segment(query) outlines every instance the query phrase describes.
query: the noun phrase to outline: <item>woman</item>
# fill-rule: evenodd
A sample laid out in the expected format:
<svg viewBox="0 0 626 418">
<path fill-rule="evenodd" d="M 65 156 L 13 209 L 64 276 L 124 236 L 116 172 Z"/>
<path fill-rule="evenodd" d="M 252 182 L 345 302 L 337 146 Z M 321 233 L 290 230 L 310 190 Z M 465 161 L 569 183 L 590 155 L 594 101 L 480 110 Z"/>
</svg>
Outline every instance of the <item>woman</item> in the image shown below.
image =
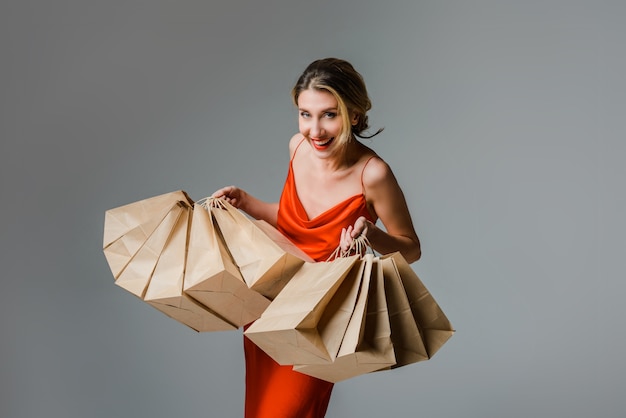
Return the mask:
<svg viewBox="0 0 626 418">
<path fill-rule="evenodd" d="M 403 194 L 389 166 L 369 148 L 357 140 L 369 128 L 367 114 L 371 105 L 363 79 L 349 62 L 333 58 L 316 60 L 307 67 L 292 90 L 292 98 L 299 112 L 299 133 L 292 137 L 289 144 L 290 160 L 287 178 L 279 202 L 267 204 L 233 185 L 214 192 L 213 197 L 223 198 L 256 219 L 263 219 L 277 228 L 316 261 L 325 261 L 338 246 L 347 249 L 356 237 L 364 234 L 373 249 L 382 254 L 398 251 L 411 263 L 421 257 L 420 244 Z M 244 347 L 246 362 L 246 418 L 319 418 L 325 415 L 334 384 L 293 371 L 291 366 L 280 366 L 244 336 Z M 379 219 L 384 226 L 384 230 L 375 225 Z"/>
</svg>

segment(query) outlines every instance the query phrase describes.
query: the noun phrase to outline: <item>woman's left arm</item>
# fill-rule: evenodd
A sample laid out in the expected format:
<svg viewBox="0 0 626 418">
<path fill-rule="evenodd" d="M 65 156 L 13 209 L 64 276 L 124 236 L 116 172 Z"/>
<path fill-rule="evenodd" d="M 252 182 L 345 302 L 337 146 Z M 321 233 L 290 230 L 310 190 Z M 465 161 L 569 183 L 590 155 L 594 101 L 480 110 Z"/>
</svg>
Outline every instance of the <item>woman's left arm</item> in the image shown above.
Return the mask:
<svg viewBox="0 0 626 418">
<path fill-rule="evenodd" d="M 374 158 L 367 165 L 363 174 L 364 191 L 366 199 L 386 229 L 386 232 L 361 216 L 353 225 L 342 231 L 341 243 L 343 247 L 350 244 L 352 240 L 364 233 L 373 249 L 382 254 L 399 251 L 409 263 L 417 261 L 421 256 L 420 241 L 415 231 L 409 210 L 403 193 L 390 167 L 382 159 Z"/>
</svg>

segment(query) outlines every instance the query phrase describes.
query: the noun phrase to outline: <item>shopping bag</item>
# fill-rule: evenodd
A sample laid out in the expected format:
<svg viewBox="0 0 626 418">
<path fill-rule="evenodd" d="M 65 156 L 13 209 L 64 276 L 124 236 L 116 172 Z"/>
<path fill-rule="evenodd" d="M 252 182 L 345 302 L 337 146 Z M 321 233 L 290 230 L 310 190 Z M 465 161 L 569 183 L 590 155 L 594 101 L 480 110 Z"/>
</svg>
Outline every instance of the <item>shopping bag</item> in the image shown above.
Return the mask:
<svg viewBox="0 0 626 418">
<path fill-rule="evenodd" d="M 384 288 L 384 280 L 380 260 L 372 254 L 364 254 L 365 267 L 363 271 L 358 297 L 336 358 L 329 364 L 318 364 L 294 365 L 293 369 L 299 372 L 313 376 L 326 381 L 337 382 L 382 369 L 391 367 L 396 362 L 391 339 L 391 332 Z"/>
<path fill-rule="evenodd" d="M 269 300 L 259 293 L 249 288 L 231 257 L 215 224 L 210 210 L 200 203 L 195 203 L 189 235 L 189 239 L 184 286 L 185 293 L 239 327 L 258 319 L 269 304 Z"/>
<path fill-rule="evenodd" d="M 105 211 L 103 246 L 104 254 L 115 278 L 117 278 L 130 260 L 142 246 L 168 214 L 172 210 L 181 203 L 186 204 L 191 204 L 191 200 L 184 191 L 176 191 L 145 199 Z"/>
<path fill-rule="evenodd" d="M 182 208 L 175 225 L 164 247 L 160 253 L 155 267 L 150 279 L 143 299 L 147 303 L 174 319 L 198 332 L 232 330 L 238 328 L 208 308 L 202 305 L 183 292 L 187 252 L 188 236 L 189 232 L 192 208 L 188 206 Z"/>
<path fill-rule="evenodd" d="M 358 293 L 358 279 L 363 267 L 360 263 L 354 268 L 360 258 L 356 255 L 325 262 L 308 262 L 304 263 L 261 316 L 245 331 L 245 335 L 278 363 L 284 365 L 329 363 L 336 357 Z M 331 302 L 336 293 L 343 295 Z M 353 305 L 347 312 L 343 307 Z"/>
<path fill-rule="evenodd" d="M 395 253 L 384 255 L 381 260 L 385 282 L 385 290 L 391 328 L 391 337 L 396 357 L 396 364 L 390 367 L 395 368 L 429 359 L 454 332 L 453 328 L 435 301 L 400 253 Z"/>
<path fill-rule="evenodd" d="M 261 221 L 253 221 L 236 208 L 222 199 L 208 198 L 205 204 L 209 207 L 223 237 L 227 247 L 248 286 L 271 300 L 275 298 L 284 286 L 306 261 L 314 261 L 270 225 Z"/>
<path fill-rule="evenodd" d="M 409 264 L 399 253 L 394 253 L 386 257 L 387 260 L 393 260 L 393 264 L 400 278 L 406 293 L 411 310 L 423 340 L 427 357 L 432 358 L 435 353 L 452 337 L 455 331 L 451 323 L 439 305 Z"/>
<path fill-rule="evenodd" d="M 143 244 L 129 260 L 116 278 L 115 284 L 123 288 L 143 300 L 144 295 L 160 256 L 177 224 L 180 218 L 186 210 L 184 202 L 177 202 L 165 216 L 148 237 Z"/>
</svg>

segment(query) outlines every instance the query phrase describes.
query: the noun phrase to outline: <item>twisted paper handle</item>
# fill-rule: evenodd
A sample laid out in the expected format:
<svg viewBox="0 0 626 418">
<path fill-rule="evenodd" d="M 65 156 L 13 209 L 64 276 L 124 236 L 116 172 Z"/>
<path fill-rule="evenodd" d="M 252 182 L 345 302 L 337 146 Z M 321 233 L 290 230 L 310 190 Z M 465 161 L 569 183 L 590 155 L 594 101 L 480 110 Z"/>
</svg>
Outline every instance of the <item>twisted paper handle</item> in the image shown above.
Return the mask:
<svg viewBox="0 0 626 418">
<path fill-rule="evenodd" d="M 206 209 L 214 208 L 227 209 L 227 205 L 229 204 L 222 199 L 209 196 L 201 199 L 195 203 Z"/>
<path fill-rule="evenodd" d="M 340 245 L 333 251 L 326 261 L 331 261 L 338 258 L 343 258 L 358 254 L 362 255 L 362 254 L 366 253 L 368 249 L 374 255 L 374 251 L 369 241 L 365 235 L 360 235 L 352 241 L 350 246 L 346 251 L 342 250 Z"/>
</svg>

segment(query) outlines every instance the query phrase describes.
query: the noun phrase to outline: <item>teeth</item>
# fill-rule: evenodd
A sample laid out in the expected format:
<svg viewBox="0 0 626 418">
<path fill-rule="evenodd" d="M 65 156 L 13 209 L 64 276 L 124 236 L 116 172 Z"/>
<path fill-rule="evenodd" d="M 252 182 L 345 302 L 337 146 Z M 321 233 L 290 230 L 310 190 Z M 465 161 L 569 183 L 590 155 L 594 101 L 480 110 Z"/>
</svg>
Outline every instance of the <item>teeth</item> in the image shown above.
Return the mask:
<svg viewBox="0 0 626 418">
<path fill-rule="evenodd" d="M 332 138 L 322 141 L 318 140 L 313 141 L 318 145 L 321 146 L 323 146 L 329 143 L 332 139 Z"/>
</svg>

